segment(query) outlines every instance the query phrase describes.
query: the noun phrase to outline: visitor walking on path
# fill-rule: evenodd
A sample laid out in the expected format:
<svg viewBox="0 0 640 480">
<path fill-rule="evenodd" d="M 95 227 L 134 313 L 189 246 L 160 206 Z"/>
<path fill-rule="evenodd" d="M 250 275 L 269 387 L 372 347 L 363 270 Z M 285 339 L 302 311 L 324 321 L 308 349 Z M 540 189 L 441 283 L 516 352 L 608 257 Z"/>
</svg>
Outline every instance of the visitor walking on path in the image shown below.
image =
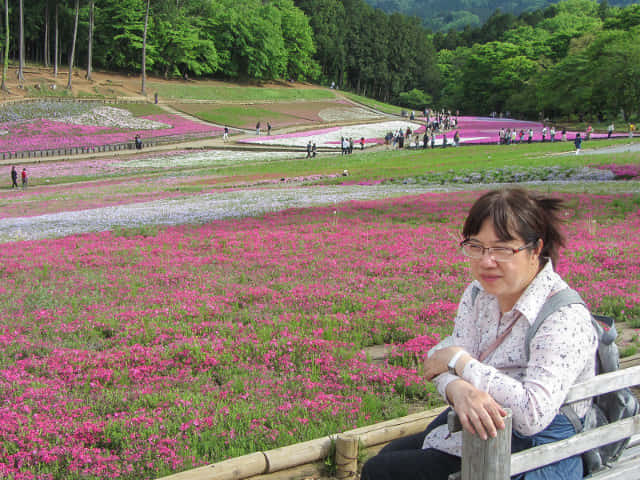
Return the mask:
<svg viewBox="0 0 640 480">
<path fill-rule="evenodd" d="M 12 188 L 18 188 L 17 179 L 18 174 L 17 173 L 15 166 L 12 166 L 11 172 Z"/>
<path fill-rule="evenodd" d="M 313 143 L 312 146 L 312 157 L 315 158 L 317 153 L 317 148 L 316 143 Z"/>
<path fill-rule="evenodd" d="M 267 122 L 267 132 L 270 137 L 271 134 L 272 126 L 271 126 L 270 122 Z"/>
<path fill-rule="evenodd" d="M 26 168 L 23 168 L 21 175 L 22 184 L 22 188 L 25 189 L 27 187 L 28 181 L 27 173 Z"/>
<path fill-rule="evenodd" d="M 312 145 L 311 141 L 308 141 L 308 143 L 306 147 L 306 150 L 307 154 L 306 158 L 311 158 L 312 152 Z"/>
<path fill-rule="evenodd" d="M 259 136 L 260 134 L 260 129 L 261 125 L 259 120 L 256 125 L 256 135 Z"/>
<path fill-rule="evenodd" d="M 223 138 L 223 142 L 227 142 L 229 139 L 229 128 L 230 127 L 226 126 L 224 128 Z"/>
<path fill-rule="evenodd" d="M 580 134 L 579 131 L 576 135 L 574 142 L 574 143 L 576 150 L 576 155 L 579 155 L 581 147 L 582 139 Z"/>
<path fill-rule="evenodd" d="M 615 124 L 611 123 L 608 128 L 608 134 L 607 138 L 611 138 L 612 134 L 614 130 L 614 125 Z"/>
</svg>

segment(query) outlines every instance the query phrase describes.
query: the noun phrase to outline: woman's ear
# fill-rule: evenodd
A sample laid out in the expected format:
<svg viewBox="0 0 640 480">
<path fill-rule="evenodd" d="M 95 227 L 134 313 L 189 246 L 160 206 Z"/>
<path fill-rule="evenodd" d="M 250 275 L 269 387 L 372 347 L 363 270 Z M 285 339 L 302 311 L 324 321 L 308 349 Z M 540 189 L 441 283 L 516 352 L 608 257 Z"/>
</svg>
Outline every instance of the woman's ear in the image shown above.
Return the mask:
<svg viewBox="0 0 640 480">
<path fill-rule="evenodd" d="M 543 241 L 540 237 L 536 242 L 536 245 L 534 249 L 533 250 L 534 254 L 539 257 L 540 256 L 543 249 L 544 242 Z"/>
</svg>

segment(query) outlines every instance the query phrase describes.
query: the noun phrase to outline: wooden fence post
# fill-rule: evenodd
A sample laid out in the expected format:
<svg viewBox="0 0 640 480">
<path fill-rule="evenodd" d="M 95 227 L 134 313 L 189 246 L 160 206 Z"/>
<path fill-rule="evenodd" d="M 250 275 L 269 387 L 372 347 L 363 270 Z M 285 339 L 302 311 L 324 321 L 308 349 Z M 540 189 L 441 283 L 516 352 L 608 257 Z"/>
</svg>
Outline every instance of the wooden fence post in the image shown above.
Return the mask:
<svg viewBox="0 0 640 480">
<path fill-rule="evenodd" d="M 336 440 L 335 463 L 336 461 L 336 478 L 340 480 L 347 479 L 355 479 L 357 475 L 358 446 L 359 440 L 357 436 L 351 435 L 339 435 Z"/>
<path fill-rule="evenodd" d="M 506 409 L 508 413 L 504 420 L 505 426 L 504 430 L 499 430 L 496 437 L 483 440 L 478 436 L 464 430 L 462 434 L 462 455 L 461 480 L 509 480 L 510 476 L 512 424 L 512 414 L 510 409 Z M 450 431 L 456 431 L 461 428 L 455 413 L 451 411 L 449 418 Z"/>
</svg>

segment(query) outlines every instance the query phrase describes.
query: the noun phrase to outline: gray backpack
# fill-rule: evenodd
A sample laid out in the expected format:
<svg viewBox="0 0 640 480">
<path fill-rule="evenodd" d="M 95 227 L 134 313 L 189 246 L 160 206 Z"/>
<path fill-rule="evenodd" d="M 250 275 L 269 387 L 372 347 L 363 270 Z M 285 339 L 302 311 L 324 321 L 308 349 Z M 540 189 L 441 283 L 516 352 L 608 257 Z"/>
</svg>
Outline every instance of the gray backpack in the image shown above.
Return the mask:
<svg viewBox="0 0 640 480">
<path fill-rule="evenodd" d="M 570 405 L 566 405 L 561 408 L 561 412 L 571 421 L 577 433 L 636 415 L 640 409 L 638 401 L 628 387 L 619 390 L 593 397 L 593 403 L 582 422 Z M 619 352 L 615 340 L 617 334 L 613 318 L 592 314 L 592 323 L 597 333 L 598 343 L 596 355 L 596 374 L 612 372 L 619 369 Z M 584 302 L 575 290 L 568 288 L 558 292 L 547 300 L 542 307 L 536 319 L 527 332 L 525 343 L 525 351 L 527 362 L 530 355 L 530 342 L 537 332 L 540 326 L 549 315 L 568 305 L 579 304 L 586 306 Z M 629 442 L 628 438 L 583 453 L 582 457 L 585 476 L 597 471 L 617 460 Z M 473 303 L 479 292 L 479 288 L 474 286 L 472 293 Z"/>
</svg>

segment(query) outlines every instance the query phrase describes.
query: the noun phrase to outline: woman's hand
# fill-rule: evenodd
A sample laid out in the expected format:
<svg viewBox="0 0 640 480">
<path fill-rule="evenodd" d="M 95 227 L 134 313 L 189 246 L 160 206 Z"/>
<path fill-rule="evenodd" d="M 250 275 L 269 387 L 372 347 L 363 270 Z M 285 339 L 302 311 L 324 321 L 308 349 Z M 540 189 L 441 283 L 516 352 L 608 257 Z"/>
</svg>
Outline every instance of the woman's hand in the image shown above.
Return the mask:
<svg viewBox="0 0 640 480">
<path fill-rule="evenodd" d="M 423 371 L 425 378 L 429 381 L 440 374 L 448 371 L 448 363 L 455 354 L 463 348 L 460 347 L 452 346 L 437 350 L 429 357 L 424 360 Z"/>
<path fill-rule="evenodd" d="M 501 430 L 505 428 L 503 419 L 508 413 L 489 394 L 476 388 L 472 385 L 464 380 L 460 379 L 449 383 L 446 389 L 446 394 L 459 418 L 463 428 L 470 433 L 479 435 L 484 440 L 497 435 L 497 430 Z"/>
</svg>

